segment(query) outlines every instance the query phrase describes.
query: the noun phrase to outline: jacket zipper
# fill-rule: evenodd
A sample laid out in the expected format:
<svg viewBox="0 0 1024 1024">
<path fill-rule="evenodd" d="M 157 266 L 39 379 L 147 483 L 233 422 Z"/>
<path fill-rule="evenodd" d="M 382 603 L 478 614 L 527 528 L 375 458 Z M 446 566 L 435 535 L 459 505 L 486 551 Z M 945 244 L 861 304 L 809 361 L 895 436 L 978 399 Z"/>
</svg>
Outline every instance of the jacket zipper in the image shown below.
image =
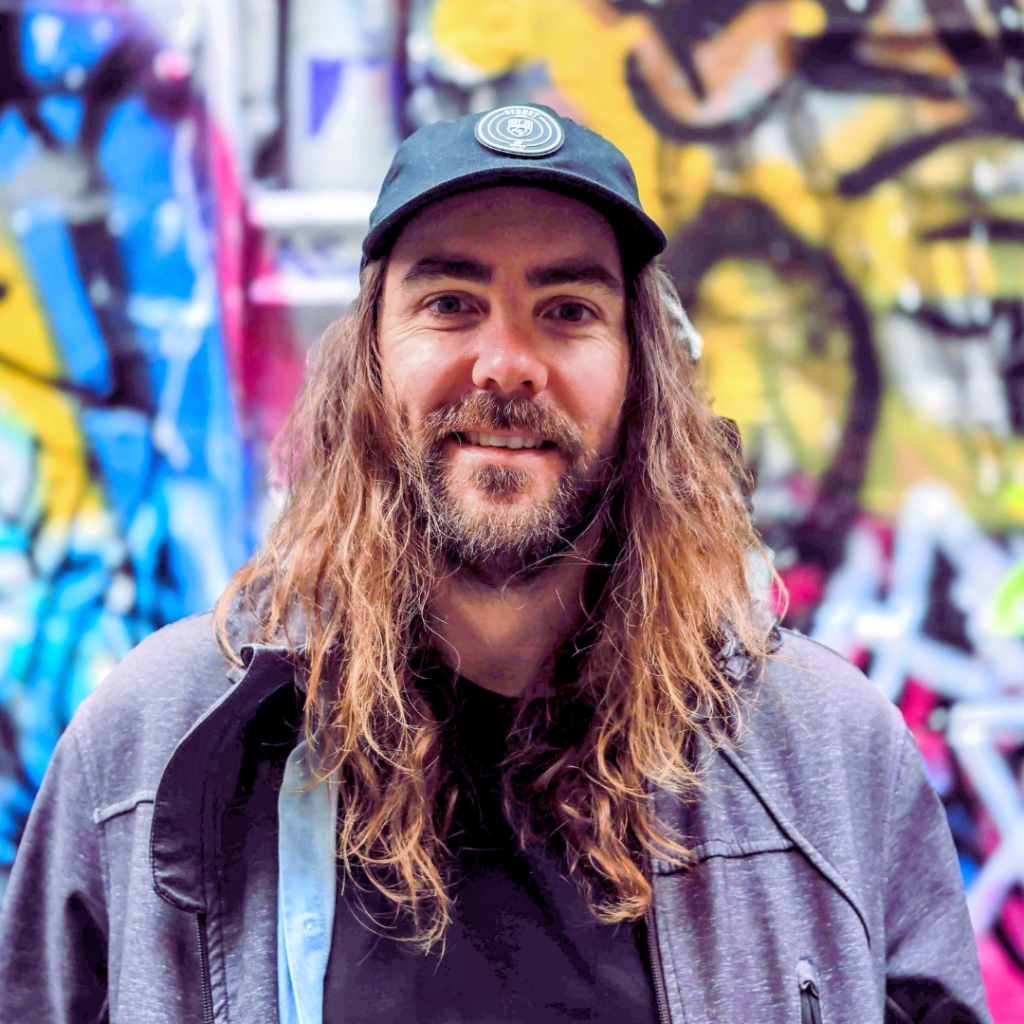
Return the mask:
<svg viewBox="0 0 1024 1024">
<path fill-rule="evenodd" d="M 650 969 L 654 990 L 659 1024 L 672 1024 L 668 1006 L 668 1001 L 657 937 L 653 906 L 647 910 L 645 915 L 646 933 Z"/>
<path fill-rule="evenodd" d="M 810 961 L 802 958 L 797 964 L 801 1009 L 801 1024 L 822 1024 L 820 997 L 816 972 Z"/>
<path fill-rule="evenodd" d="M 197 922 L 203 1009 L 203 1024 L 214 1024 L 214 1017 L 213 1002 L 206 928 L 206 915 L 201 913 L 197 915 Z"/>
</svg>

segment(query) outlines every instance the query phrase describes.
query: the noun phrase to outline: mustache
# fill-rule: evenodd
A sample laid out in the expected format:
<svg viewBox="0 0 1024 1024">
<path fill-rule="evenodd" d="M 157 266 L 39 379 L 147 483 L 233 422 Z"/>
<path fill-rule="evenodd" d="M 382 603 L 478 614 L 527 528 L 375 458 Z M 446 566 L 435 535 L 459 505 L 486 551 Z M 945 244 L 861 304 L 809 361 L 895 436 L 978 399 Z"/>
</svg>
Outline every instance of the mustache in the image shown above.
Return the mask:
<svg viewBox="0 0 1024 1024">
<path fill-rule="evenodd" d="M 477 391 L 445 404 L 424 417 L 423 428 L 426 442 L 437 447 L 450 435 L 484 430 L 518 430 L 555 443 L 569 463 L 580 461 L 585 456 L 585 445 L 581 432 L 569 418 L 527 398 L 519 397 L 500 399 L 491 393 Z"/>
</svg>

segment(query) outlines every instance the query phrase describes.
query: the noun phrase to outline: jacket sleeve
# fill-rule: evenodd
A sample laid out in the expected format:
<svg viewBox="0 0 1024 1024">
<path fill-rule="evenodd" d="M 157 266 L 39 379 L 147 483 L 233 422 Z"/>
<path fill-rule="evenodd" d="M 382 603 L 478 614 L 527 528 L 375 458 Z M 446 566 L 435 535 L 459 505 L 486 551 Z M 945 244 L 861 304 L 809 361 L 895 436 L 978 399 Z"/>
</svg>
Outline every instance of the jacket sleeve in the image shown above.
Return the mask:
<svg viewBox="0 0 1024 1024">
<path fill-rule="evenodd" d="M 0 914 L 0 1021 L 34 1021 L 40 1024 L 96 1024 L 107 1019 L 107 943 L 108 925 L 104 882 L 105 870 L 102 830 L 91 818 L 95 803 L 75 719 L 62 736 L 56 748 L 35 801 L 14 864 Z"/>
<path fill-rule="evenodd" d="M 886 900 L 887 1024 L 991 1024 L 980 976 L 977 954 L 956 854 L 942 804 L 928 780 L 919 751 L 900 720 L 900 746 L 895 761 L 895 779 L 885 827 Z"/>
</svg>

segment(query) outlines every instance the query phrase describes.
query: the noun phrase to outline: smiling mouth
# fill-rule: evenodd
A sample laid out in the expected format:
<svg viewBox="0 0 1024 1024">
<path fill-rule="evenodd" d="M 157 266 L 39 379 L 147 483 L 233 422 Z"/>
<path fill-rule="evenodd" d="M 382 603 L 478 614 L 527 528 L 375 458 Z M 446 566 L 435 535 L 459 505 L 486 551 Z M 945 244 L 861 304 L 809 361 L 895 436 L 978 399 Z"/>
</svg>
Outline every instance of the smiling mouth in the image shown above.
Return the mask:
<svg viewBox="0 0 1024 1024">
<path fill-rule="evenodd" d="M 554 449 L 557 445 L 552 441 L 541 437 L 523 436 L 504 436 L 492 434 L 487 432 L 470 431 L 456 433 L 452 436 L 462 445 L 514 449 Z"/>
</svg>

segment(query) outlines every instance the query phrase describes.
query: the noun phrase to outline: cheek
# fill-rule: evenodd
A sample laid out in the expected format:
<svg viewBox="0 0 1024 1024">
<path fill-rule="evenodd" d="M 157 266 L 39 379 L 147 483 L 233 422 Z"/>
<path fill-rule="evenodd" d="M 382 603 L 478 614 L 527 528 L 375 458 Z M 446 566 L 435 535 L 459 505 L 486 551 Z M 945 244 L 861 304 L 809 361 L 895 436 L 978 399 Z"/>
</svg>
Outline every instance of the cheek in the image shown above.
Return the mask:
<svg viewBox="0 0 1024 1024">
<path fill-rule="evenodd" d="M 385 393 L 396 407 L 407 411 L 414 422 L 420 420 L 424 414 L 444 402 L 457 374 L 456 359 L 435 341 L 416 337 L 414 333 L 398 331 L 381 340 L 380 357 Z"/>
<path fill-rule="evenodd" d="M 629 359 L 626 349 L 616 346 L 599 353 L 592 353 L 580 361 L 565 386 L 577 424 L 588 434 L 595 445 L 600 446 L 609 443 L 617 431 L 628 386 L 629 374 Z"/>
</svg>

